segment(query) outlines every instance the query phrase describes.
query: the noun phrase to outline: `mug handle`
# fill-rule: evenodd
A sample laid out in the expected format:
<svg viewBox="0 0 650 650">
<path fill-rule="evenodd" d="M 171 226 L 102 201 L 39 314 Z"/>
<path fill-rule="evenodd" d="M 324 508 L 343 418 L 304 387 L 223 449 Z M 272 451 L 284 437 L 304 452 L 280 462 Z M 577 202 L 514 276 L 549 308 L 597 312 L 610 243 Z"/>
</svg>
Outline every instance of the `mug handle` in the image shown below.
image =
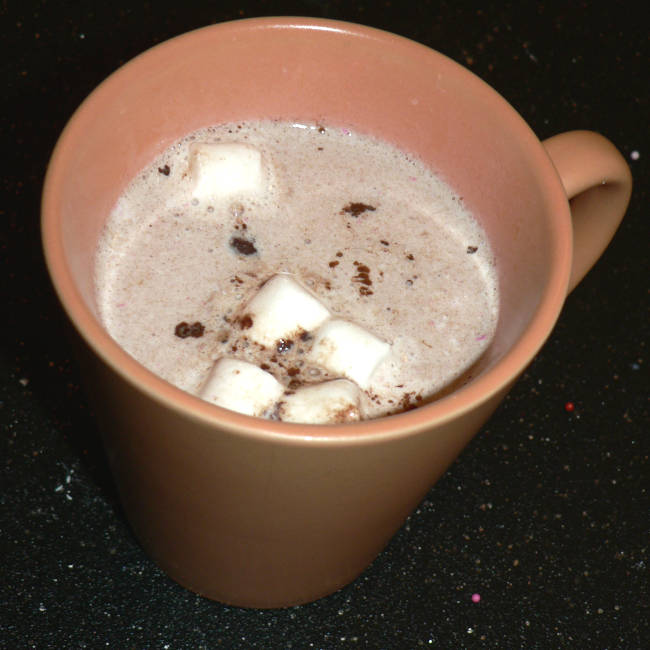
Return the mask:
<svg viewBox="0 0 650 650">
<path fill-rule="evenodd" d="M 624 158 L 610 141 L 595 132 L 587 131 L 572 131 L 559 134 L 542 142 L 557 170 L 570 203 L 574 235 L 572 268 L 568 292 L 572 291 L 603 253 L 613 236 L 623 217 L 629 202 L 632 186 L 631 172 Z"/>
</svg>

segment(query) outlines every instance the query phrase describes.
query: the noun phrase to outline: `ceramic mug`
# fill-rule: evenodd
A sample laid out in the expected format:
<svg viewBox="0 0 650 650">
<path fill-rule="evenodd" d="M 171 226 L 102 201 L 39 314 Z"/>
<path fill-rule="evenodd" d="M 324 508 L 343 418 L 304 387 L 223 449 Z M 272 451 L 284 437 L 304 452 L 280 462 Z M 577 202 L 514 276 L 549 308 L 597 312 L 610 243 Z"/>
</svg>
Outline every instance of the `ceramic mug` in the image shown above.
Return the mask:
<svg viewBox="0 0 650 650">
<path fill-rule="evenodd" d="M 80 339 L 80 362 L 124 510 L 142 546 L 169 576 L 193 591 L 228 604 L 253 607 L 280 607 L 316 600 L 353 580 L 374 558 L 493 411 L 551 333 L 566 296 L 602 253 L 625 212 L 631 189 L 630 169 L 611 143 L 595 133 L 568 132 L 541 143 L 509 104 L 476 76 L 439 53 L 401 37 L 359 25 L 314 19 L 262 18 L 214 25 L 174 38 L 136 57 L 103 82 L 74 114 L 58 142 L 47 173 L 42 204 L 42 230 L 47 263 L 57 293 Z M 440 172 L 480 220 L 491 241 L 498 267 L 501 307 L 496 335 L 469 382 L 429 405 L 398 415 L 343 425 L 300 425 L 254 418 L 220 408 L 173 387 L 141 366 L 111 339 L 97 317 L 93 286 L 93 256 L 102 225 L 127 183 L 162 150 L 186 134 L 206 125 L 256 118 L 283 118 L 342 125 L 375 135 L 413 153 Z"/>
</svg>

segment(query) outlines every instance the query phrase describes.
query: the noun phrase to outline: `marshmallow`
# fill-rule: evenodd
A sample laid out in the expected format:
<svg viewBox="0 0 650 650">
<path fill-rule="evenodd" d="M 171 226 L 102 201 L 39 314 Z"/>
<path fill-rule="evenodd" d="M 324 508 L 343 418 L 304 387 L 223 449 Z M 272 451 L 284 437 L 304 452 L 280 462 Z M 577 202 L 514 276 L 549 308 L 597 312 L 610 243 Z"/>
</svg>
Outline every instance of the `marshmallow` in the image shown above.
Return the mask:
<svg viewBox="0 0 650 650">
<path fill-rule="evenodd" d="M 280 274 L 267 281 L 247 305 L 244 314 L 252 320 L 252 325 L 244 331 L 246 336 L 263 346 L 274 346 L 279 339 L 289 340 L 303 332 L 311 331 L 321 325 L 331 314 L 315 297 L 289 276 Z"/>
<path fill-rule="evenodd" d="M 284 391 L 284 387 L 269 373 L 250 363 L 235 359 L 221 358 L 214 365 L 199 394 L 202 398 L 219 406 L 248 415 L 263 416 L 265 412 L 274 405 Z"/>
<path fill-rule="evenodd" d="M 315 334 L 312 348 L 309 353 L 309 358 L 333 373 L 347 377 L 355 382 L 362 388 L 368 388 L 370 377 L 380 363 L 389 355 L 390 345 L 376 337 L 359 326 L 344 320 L 333 319 L 325 323 Z"/>
<path fill-rule="evenodd" d="M 299 388 L 293 393 L 287 393 L 279 403 L 278 413 L 281 420 L 289 422 L 317 424 L 340 423 L 360 420 L 360 392 L 358 386 L 345 379 L 337 379 Z"/>
<path fill-rule="evenodd" d="M 248 145 L 237 143 L 191 143 L 190 148 L 190 172 L 193 183 L 192 197 L 200 199 L 215 197 L 227 197 L 231 195 L 242 193 L 259 193 L 265 190 L 266 183 L 263 163 L 260 151 Z"/>
</svg>

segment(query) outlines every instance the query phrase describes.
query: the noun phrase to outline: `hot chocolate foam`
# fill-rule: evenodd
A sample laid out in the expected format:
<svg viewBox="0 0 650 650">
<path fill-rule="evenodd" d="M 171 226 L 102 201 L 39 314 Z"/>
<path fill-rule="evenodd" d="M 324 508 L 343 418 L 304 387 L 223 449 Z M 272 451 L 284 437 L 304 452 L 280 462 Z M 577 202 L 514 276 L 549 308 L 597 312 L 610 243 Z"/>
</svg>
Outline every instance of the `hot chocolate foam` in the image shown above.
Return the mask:
<svg viewBox="0 0 650 650">
<path fill-rule="evenodd" d="M 485 234 L 451 189 L 421 162 L 386 143 L 342 128 L 265 121 L 211 127 L 190 135 L 166 151 L 134 180 L 117 204 L 106 225 L 96 256 L 96 288 L 100 315 L 111 336 L 142 364 L 182 389 L 198 394 L 219 358 L 251 362 L 273 376 L 291 394 L 303 386 L 347 377 L 341 365 L 326 364 L 312 351 L 319 335 L 305 328 L 284 344 L 261 344 L 247 335 L 246 305 L 253 304 L 264 284 L 276 276 L 291 277 L 321 304 L 328 321 L 349 323 L 391 350 L 378 356 L 361 385 L 359 413 L 366 419 L 420 405 L 460 375 L 482 354 L 493 336 L 498 313 L 498 290 L 492 254 Z M 235 195 L 194 191 L 196 180 L 192 173 L 192 152 L 198 143 L 238 144 L 259 153 L 268 167 L 262 191 L 248 192 L 240 174 L 243 190 Z M 282 417 L 282 408 L 266 409 L 268 417 Z M 180 337 L 177 326 L 184 323 L 192 332 Z M 359 348 L 353 340 L 347 349 L 353 352 Z M 305 411 L 292 406 L 292 417 Z"/>
</svg>

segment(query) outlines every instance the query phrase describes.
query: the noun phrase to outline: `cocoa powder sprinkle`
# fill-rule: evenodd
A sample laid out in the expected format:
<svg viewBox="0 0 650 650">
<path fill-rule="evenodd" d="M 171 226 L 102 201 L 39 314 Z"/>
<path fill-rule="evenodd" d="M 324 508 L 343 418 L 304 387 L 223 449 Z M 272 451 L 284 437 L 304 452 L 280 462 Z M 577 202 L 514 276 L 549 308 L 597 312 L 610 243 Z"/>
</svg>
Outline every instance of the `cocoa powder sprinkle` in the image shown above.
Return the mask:
<svg viewBox="0 0 650 650">
<path fill-rule="evenodd" d="M 252 327 L 253 323 L 252 317 L 248 314 L 243 315 L 238 321 L 240 329 L 248 329 Z"/>
<path fill-rule="evenodd" d="M 278 353 L 283 353 L 289 350 L 293 345 L 293 341 L 289 339 L 284 339 L 282 338 L 277 340 L 276 345 L 276 349 Z"/>
</svg>

